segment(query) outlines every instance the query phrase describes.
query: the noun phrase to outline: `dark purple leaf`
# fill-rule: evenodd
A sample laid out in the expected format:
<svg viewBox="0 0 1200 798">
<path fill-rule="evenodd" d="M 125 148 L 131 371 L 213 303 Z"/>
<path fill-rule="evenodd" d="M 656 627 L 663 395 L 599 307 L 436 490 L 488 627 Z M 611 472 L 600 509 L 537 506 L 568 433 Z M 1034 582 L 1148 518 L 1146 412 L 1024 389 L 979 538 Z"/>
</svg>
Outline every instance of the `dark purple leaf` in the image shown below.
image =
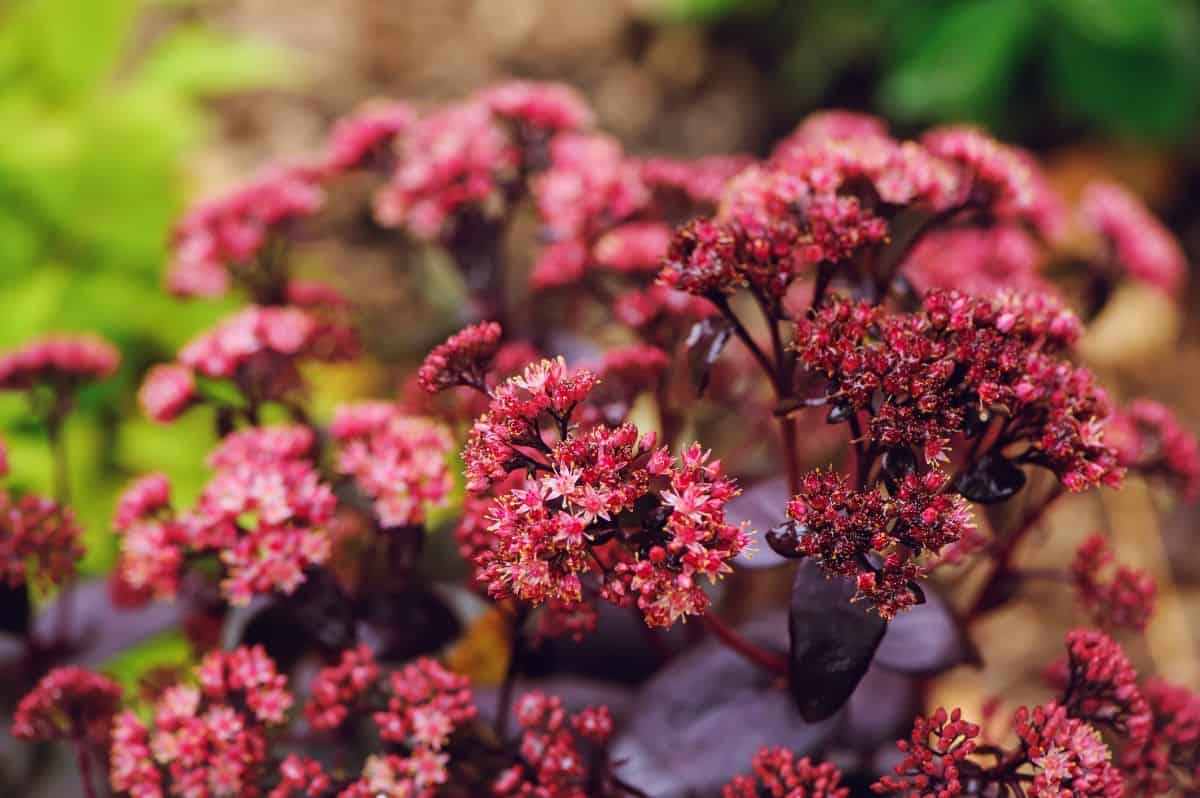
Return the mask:
<svg viewBox="0 0 1200 798">
<path fill-rule="evenodd" d="M 747 771 L 753 755 L 764 745 L 781 745 L 803 755 L 821 748 L 834 731 L 834 722 L 808 724 L 787 697 L 785 688 L 774 677 L 712 639 L 669 664 L 636 694 L 632 718 L 613 744 L 611 755 L 618 777 L 657 798 L 682 798 L 686 796 L 719 794 L 720 787 L 736 775 Z M 741 628 L 744 635 L 763 646 L 783 648 L 786 623 L 780 613 Z"/>
<path fill-rule="evenodd" d="M 734 561 L 739 568 L 759 569 L 781 565 L 787 561 L 777 554 L 778 550 L 773 551 L 769 530 L 779 526 L 785 519 L 787 503 L 790 497 L 786 478 L 776 477 L 755 484 L 726 504 L 726 517 L 729 524 L 746 524 L 749 529 L 764 535 L 771 548 L 759 548 L 750 555 L 740 554 Z"/>
<path fill-rule="evenodd" d="M 458 637 L 461 630 L 460 622 L 454 612 L 441 597 L 428 588 L 420 585 L 408 587 L 373 596 L 363 609 L 365 616 L 359 623 L 359 639 L 368 644 L 380 659 L 400 661 L 436 651 Z"/>
<path fill-rule="evenodd" d="M 642 684 L 660 669 L 665 659 L 681 650 L 685 644 L 687 631 L 679 623 L 667 630 L 653 629 L 647 626 L 640 613 L 634 609 L 618 607 L 608 602 L 599 602 L 596 607 L 598 614 L 596 630 L 579 641 L 568 639 L 547 640 L 533 652 L 526 674 L 547 675 L 551 673 L 568 673 L 597 680 L 634 685 Z"/>
<path fill-rule="evenodd" d="M 989 504 L 1003 502 L 1015 495 L 1026 483 L 1026 474 L 1020 467 L 1005 457 L 994 454 L 986 454 L 960 476 L 955 485 L 957 491 L 970 501 L 982 504 Z"/>
<path fill-rule="evenodd" d="M 831 716 L 844 705 L 867 670 L 885 632 L 887 623 L 864 602 L 851 602 L 856 590 L 853 581 L 845 577 L 828 578 L 816 563 L 810 560 L 801 560 L 793 586 L 789 616 L 791 679 L 791 692 L 802 716 L 808 721 L 819 721 Z"/>
<path fill-rule="evenodd" d="M 66 651 L 60 664 L 76 664 L 88 667 L 99 667 L 117 654 L 150 638 L 179 626 L 184 619 L 184 606 L 179 602 L 155 602 L 139 608 L 123 608 L 112 604 L 109 584 L 107 578 L 97 578 L 77 584 L 69 591 L 62 592 L 36 616 L 33 627 L 34 636 L 44 643 L 61 641 L 60 632 L 64 632 Z M 64 605 L 66 610 L 66 623 L 62 622 Z"/>
<path fill-rule="evenodd" d="M 875 662 L 896 671 L 919 675 L 936 674 L 972 660 L 975 656 L 973 646 L 952 610 L 935 590 L 926 585 L 925 590 L 926 602 L 899 614 L 891 621 L 875 656 Z"/>
<path fill-rule="evenodd" d="M 707 386 L 712 368 L 732 335 L 732 327 L 726 319 L 718 316 L 712 316 L 696 322 L 690 330 L 686 342 L 690 378 L 694 389 L 698 395 L 703 394 Z"/>
<path fill-rule="evenodd" d="M 800 551 L 800 541 L 806 531 L 806 527 L 794 521 L 787 521 L 765 532 L 764 538 L 771 550 L 781 558 L 788 559 L 798 559 L 804 556 Z"/>
<path fill-rule="evenodd" d="M 877 659 L 868 670 L 852 694 L 841 717 L 838 738 L 840 745 L 859 751 L 873 751 L 883 745 L 890 745 L 907 734 L 920 707 L 917 682 L 914 677 L 881 667 Z"/>
<path fill-rule="evenodd" d="M 32 619 L 32 612 L 27 585 L 10 586 L 6 583 L 0 586 L 0 632 L 5 632 L 22 637 L 28 633 Z"/>
</svg>

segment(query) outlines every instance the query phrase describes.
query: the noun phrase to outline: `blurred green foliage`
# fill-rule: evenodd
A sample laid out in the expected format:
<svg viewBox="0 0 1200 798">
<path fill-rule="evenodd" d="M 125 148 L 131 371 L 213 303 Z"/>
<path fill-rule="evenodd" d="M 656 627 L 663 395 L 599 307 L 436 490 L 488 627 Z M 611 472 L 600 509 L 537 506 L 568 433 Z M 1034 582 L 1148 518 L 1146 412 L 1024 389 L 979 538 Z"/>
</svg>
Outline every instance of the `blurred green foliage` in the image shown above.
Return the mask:
<svg viewBox="0 0 1200 798">
<path fill-rule="evenodd" d="M 1175 141 L 1195 131 L 1200 114 L 1200 5 L 1193 0 L 850 0 L 834 3 L 799 0 L 663 0 L 671 16 L 718 26 L 721 40 L 740 40 L 750 56 L 776 74 L 785 104 L 796 112 L 831 103 L 866 105 L 903 124 L 920 125 L 944 121 L 974 120 L 1010 136 L 1037 141 L 1087 130 L 1153 141 Z"/>
<path fill-rule="evenodd" d="M 202 453 L 211 439 L 211 420 L 196 415 L 167 430 L 144 420 L 133 405 L 138 380 L 147 363 L 170 358 L 177 346 L 228 309 L 220 304 L 175 302 L 162 289 L 161 276 L 169 230 L 187 192 L 181 158 L 211 133 L 212 116 L 203 101 L 214 96 L 280 83 L 288 66 L 283 54 L 271 48 L 226 37 L 184 22 L 178 4 L 132 0 L 12 0 L 0 6 L 0 176 L 0 281 L 4 312 L 0 317 L 0 349 L 8 349 L 39 335 L 58 330 L 92 330 L 115 342 L 124 354 L 120 374 L 85 390 L 67 428 L 73 503 L 84 526 L 88 549 L 83 572 L 100 573 L 110 567 L 116 547 L 109 527 L 115 495 L 133 474 L 161 469 L 177 480 L 184 496 L 195 492 L 203 473 Z M 0 395 L 0 433 L 10 449 L 11 481 L 19 490 L 50 491 L 51 458 L 42 427 L 22 395 Z"/>
</svg>

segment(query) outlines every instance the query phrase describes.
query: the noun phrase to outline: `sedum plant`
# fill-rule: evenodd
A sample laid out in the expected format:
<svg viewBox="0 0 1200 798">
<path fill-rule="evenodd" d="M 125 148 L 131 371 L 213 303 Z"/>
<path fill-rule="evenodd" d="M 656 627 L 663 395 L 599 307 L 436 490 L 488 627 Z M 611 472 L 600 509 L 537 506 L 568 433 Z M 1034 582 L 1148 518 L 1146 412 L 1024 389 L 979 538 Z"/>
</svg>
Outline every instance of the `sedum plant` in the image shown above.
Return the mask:
<svg viewBox="0 0 1200 798">
<path fill-rule="evenodd" d="M 1023 566 L 1020 547 L 1063 494 L 1113 489 L 1138 472 L 1190 498 L 1200 491 L 1200 449 L 1168 409 L 1149 400 L 1117 404 L 1071 350 L 1116 283 L 1135 281 L 1178 302 L 1188 267 L 1173 237 L 1123 188 L 1097 182 L 1070 208 L 1052 192 L 1032 156 L 968 127 L 946 127 L 900 142 L 875 118 L 835 110 L 809 116 L 764 159 L 725 154 L 692 161 L 636 157 L 594 127 L 591 111 L 570 88 L 513 81 L 425 112 L 389 101 L 338 122 L 322 155 L 307 162 L 270 165 L 240 188 L 192 208 L 175 227 L 166 284 L 181 299 L 236 298 L 243 306 L 147 372 L 139 394 L 144 413 L 164 425 L 206 407 L 220 442 L 205 458 L 210 476 L 194 501 L 179 501 L 163 474 L 141 476 L 121 495 L 113 523 L 123 543 L 110 588 L 123 607 L 179 606 L 199 663 L 147 675 L 134 695 L 104 676 L 70 665 L 73 640 L 30 660 L 13 730 L 20 739 L 72 744 L 87 796 L 520 796 L 1146 796 L 1196 787 L 1200 695 L 1137 672 L 1118 641 L 1137 637 L 1154 611 L 1154 581 L 1116 560 L 1101 532 L 1050 576 L 1075 596 L 1079 616 L 1037 702 L 969 721 L 959 709 L 925 712 L 916 699 L 932 676 L 988 657 L 972 640 L 973 626 L 1045 574 Z M 394 396 L 347 403 L 321 419 L 310 405 L 311 364 L 364 358 L 354 306 L 337 287 L 298 277 L 295 252 L 314 240 L 364 232 L 401 248 L 415 241 L 444 253 L 462 277 L 461 317 Z M 46 395 L 55 418 L 69 411 L 76 386 L 116 367 L 102 342 L 54 338 L 0 359 L 0 387 Z M 9 504 L 9 579 L 70 580 L 73 528 L 65 506 L 27 498 Z M 462 651 L 491 626 L 504 673 L 495 685 L 462 664 Z M 767 594 L 751 624 L 730 622 L 727 608 L 782 575 L 792 590 Z M 325 224 L 322 211 L 352 183 L 363 211 Z M 523 221 L 534 218 L 538 234 L 528 263 L 512 257 Z M 1090 251 L 1063 255 L 1068 226 L 1088 230 Z M 955 590 L 949 576 L 973 568 L 982 578 Z M 430 530 L 453 526 L 453 551 Z M 395 336 L 417 334 L 398 318 Z"/>
</svg>

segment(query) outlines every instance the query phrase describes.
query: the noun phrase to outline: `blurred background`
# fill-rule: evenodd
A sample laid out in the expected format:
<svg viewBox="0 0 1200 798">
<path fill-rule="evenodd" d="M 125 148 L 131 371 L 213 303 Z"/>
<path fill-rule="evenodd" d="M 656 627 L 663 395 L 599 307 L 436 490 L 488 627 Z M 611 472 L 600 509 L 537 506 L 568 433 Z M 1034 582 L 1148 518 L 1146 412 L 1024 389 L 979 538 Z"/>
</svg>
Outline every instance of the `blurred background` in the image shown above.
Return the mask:
<svg viewBox="0 0 1200 798">
<path fill-rule="evenodd" d="M 825 106 L 865 110 L 884 115 L 902 136 L 939 122 L 973 120 L 1036 152 L 1068 197 L 1090 176 L 1109 175 L 1132 185 L 1182 239 L 1193 263 L 1200 262 L 1200 9 L 1195 0 L 813 0 L 44 0 L 0 0 L 0 349 L 52 330 L 95 330 L 119 344 L 125 357 L 120 376 L 88 389 L 68 431 L 75 499 L 89 541 L 85 572 L 106 573 L 116 551 L 109 525 L 116 491 L 135 474 L 165 469 L 185 493 L 202 479 L 211 425 L 195 413 L 169 429 L 154 426 L 137 413 L 133 395 L 142 373 L 232 306 L 172 300 L 160 287 L 171 223 L 188 201 L 229 186 L 268 160 L 309 155 L 319 148 L 333 120 L 374 97 L 403 97 L 423 106 L 464 95 L 494 79 L 517 76 L 567 81 L 587 94 L 605 127 L 637 154 L 762 153 L 806 113 Z M 1119 546 L 1128 563 L 1153 570 L 1162 580 L 1168 622 L 1147 640 L 1158 665 L 1182 680 L 1198 679 L 1193 640 L 1200 611 L 1200 558 L 1194 554 L 1195 516 L 1186 508 L 1162 508 L 1144 488 L 1136 486 L 1096 504 L 1067 503 L 1050 523 L 1073 527 L 1072 544 L 1104 515 L 1127 531 Z M 1146 392 L 1170 403 L 1194 424 L 1200 421 L 1200 325 L 1190 315 L 1195 284 L 1181 318 L 1132 302 L 1092 336 L 1086 355 L 1123 397 Z M 409 296 L 403 275 L 369 252 L 338 252 L 316 268 L 336 272 L 352 297 L 367 301 L 381 339 Z M 51 470 L 49 454 L 20 396 L 0 396 L 0 433 L 9 445 L 15 485 L 45 491 Z M 327 400 L 389 383 L 361 370 L 316 382 Z"/>
</svg>

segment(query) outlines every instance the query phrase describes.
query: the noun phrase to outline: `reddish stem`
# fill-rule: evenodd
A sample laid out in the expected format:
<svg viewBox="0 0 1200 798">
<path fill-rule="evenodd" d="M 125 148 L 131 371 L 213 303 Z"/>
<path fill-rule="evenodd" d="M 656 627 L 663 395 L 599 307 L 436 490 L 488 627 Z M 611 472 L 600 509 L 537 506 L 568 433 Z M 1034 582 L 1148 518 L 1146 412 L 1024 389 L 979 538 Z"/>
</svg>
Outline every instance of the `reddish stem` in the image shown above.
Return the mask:
<svg viewBox="0 0 1200 798">
<path fill-rule="evenodd" d="M 77 761 L 86 798 L 96 798 L 96 793 L 92 781 L 90 757 L 83 739 L 78 739 L 75 741 Z"/>
<path fill-rule="evenodd" d="M 700 617 L 707 629 L 723 644 L 759 667 L 777 676 L 786 677 L 789 673 L 788 663 L 782 655 L 767 649 L 747 639 L 712 612 L 710 610 Z"/>
<path fill-rule="evenodd" d="M 1037 505 L 1027 511 L 1016 528 L 1007 538 L 996 552 L 995 557 L 996 565 L 978 594 L 966 615 L 966 623 L 975 620 L 982 612 L 993 591 L 1001 580 L 1012 573 L 1012 559 L 1019 544 L 1032 529 L 1036 526 L 1050 506 L 1062 495 L 1063 490 L 1060 483 Z"/>
</svg>

